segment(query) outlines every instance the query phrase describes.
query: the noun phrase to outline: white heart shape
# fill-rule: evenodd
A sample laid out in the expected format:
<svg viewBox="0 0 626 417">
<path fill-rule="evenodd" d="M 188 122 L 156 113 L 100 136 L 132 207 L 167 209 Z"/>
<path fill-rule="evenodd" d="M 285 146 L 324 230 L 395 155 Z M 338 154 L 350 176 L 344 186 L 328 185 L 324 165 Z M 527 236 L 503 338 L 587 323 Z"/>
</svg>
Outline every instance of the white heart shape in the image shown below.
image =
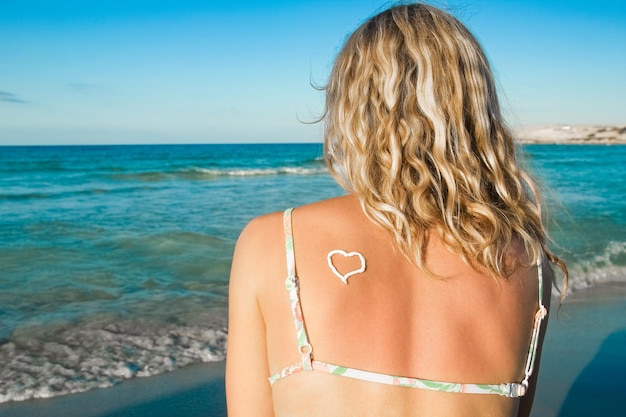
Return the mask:
<svg viewBox="0 0 626 417">
<path fill-rule="evenodd" d="M 366 268 L 366 264 L 365 259 L 361 253 L 355 251 L 349 252 L 349 253 L 343 250 L 333 250 L 328 253 L 327 258 L 328 264 L 330 269 L 343 283 L 347 285 L 349 277 L 364 272 Z M 345 274 L 341 274 L 334 265 L 332 260 L 332 256 L 338 254 L 347 257 L 358 256 L 360 260 L 361 265 L 360 267 Z"/>
</svg>

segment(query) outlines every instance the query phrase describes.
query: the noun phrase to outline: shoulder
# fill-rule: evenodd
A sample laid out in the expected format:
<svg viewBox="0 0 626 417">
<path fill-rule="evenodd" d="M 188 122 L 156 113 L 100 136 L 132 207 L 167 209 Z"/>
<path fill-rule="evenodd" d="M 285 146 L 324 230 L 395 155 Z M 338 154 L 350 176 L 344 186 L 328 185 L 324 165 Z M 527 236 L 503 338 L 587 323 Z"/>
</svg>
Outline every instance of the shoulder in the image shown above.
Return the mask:
<svg viewBox="0 0 626 417">
<path fill-rule="evenodd" d="M 285 241 L 284 212 L 275 212 L 257 217 L 251 220 L 242 231 L 237 241 L 233 258 L 233 271 L 238 272 L 244 267 L 246 272 L 254 271 L 254 276 L 260 278 L 262 274 L 280 271 L 285 267 Z M 355 219 L 355 213 L 361 213 L 358 202 L 355 198 L 348 196 L 325 200 L 297 207 L 293 212 L 293 219 L 296 229 L 306 235 L 308 240 L 326 236 L 330 231 L 342 228 Z"/>
<path fill-rule="evenodd" d="M 266 259 L 263 255 L 268 255 L 279 247 L 284 250 L 285 222 L 285 211 L 262 215 L 251 220 L 243 229 L 237 241 L 235 252 L 235 257 L 243 252 L 257 258 Z M 344 196 L 320 201 L 298 207 L 293 210 L 293 218 L 302 221 L 315 223 L 319 226 L 325 223 L 332 222 L 334 218 L 345 216 L 347 206 L 355 206 L 352 197 Z"/>
<path fill-rule="evenodd" d="M 324 200 L 298 207 L 294 211 L 293 216 L 294 222 L 302 227 L 307 225 L 313 227 L 317 232 L 321 232 L 331 230 L 339 230 L 348 227 L 358 220 L 364 220 L 365 216 L 360 205 L 359 199 L 352 195 L 346 195 Z"/>
<path fill-rule="evenodd" d="M 231 266 L 229 282 L 229 322 L 240 323 L 245 319 L 258 324 L 262 316 L 258 306 L 259 300 L 277 276 L 285 276 L 286 266 L 284 251 L 284 242 L 281 225 L 282 214 L 277 212 L 255 218 L 248 223 L 242 231 L 236 243 Z M 251 325 L 244 321 L 244 325 L 239 327 L 247 327 Z M 236 328 L 236 324 L 231 327 Z"/>
<path fill-rule="evenodd" d="M 278 258 L 278 254 L 284 250 L 283 212 L 275 212 L 254 218 L 243 229 L 236 243 L 233 259 L 231 274 L 247 276 L 253 276 L 259 278 L 262 273 Z"/>
<path fill-rule="evenodd" d="M 277 236 L 280 236 L 283 228 L 283 212 L 273 212 L 275 213 L 266 214 L 252 219 L 243 229 L 237 241 L 237 247 L 257 244 L 261 242 L 265 242 L 276 239 Z"/>
</svg>

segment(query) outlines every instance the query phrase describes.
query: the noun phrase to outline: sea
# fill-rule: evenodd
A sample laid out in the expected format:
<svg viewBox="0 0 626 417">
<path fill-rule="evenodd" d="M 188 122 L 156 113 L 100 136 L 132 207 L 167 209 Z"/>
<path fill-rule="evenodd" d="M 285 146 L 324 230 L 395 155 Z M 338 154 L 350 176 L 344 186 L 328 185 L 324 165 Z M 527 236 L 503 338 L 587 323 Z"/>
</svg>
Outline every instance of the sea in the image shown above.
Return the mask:
<svg viewBox="0 0 626 417">
<path fill-rule="evenodd" d="M 241 230 L 254 216 L 345 194 L 325 169 L 321 144 L 231 144 L 227 145 L 161 145 L 0 147 L 0 402 L 43 398 L 109 387 L 130 378 L 156 375 L 196 363 L 224 360 L 227 342 L 227 300 L 229 271 L 234 245 Z M 567 261 L 570 271 L 570 291 L 581 291 L 604 282 L 626 282 L 626 145 L 523 145 L 520 150 L 540 183 L 545 199 L 552 249 Z"/>
</svg>

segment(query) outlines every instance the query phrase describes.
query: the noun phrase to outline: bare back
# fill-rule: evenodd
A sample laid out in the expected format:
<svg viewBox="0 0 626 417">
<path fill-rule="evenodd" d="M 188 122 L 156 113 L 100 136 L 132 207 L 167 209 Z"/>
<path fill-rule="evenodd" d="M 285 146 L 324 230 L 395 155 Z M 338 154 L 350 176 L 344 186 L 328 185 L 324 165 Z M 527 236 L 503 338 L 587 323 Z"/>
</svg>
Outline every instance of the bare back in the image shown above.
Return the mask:
<svg viewBox="0 0 626 417">
<path fill-rule="evenodd" d="M 315 358 L 357 369 L 436 380 L 491 384 L 522 379 L 536 311 L 538 286 L 536 267 L 520 267 L 506 280 L 485 276 L 466 265 L 458 256 L 447 250 L 435 236 L 431 237 L 426 256 L 427 266 L 438 278 L 428 276 L 410 263 L 398 250 L 390 234 L 372 224 L 364 215 L 357 200 L 348 196 L 297 208 L 293 214 L 293 237 L 301 305 Z M 518 416 L 519 400 L 495 395 L 479 395 L 436 392 L 385 385 L 317 372 L 304 372 L 276 382 L 271 388 L 272 406 L 275 416 L 473 416 L 477 415 Z M 248 254 L 250 265 L 257 264 L 254 285 L 263 327 L 267 371 L 266 377 L 288 364 L 300 360 L 290 305 L 284 286 L 286 271 L 280 214 L 273 214 L 257 220 L 255 239 L 263 239 L 262 249 Z M 351 276 L 345 285 L 331 270 L 327 261 L 329 250 L 359 251 L 368 262 L 364 273 Z M 336 261 L 339 270 L 354 270 L 354 259 L 340 257 Z"/>
</svg>

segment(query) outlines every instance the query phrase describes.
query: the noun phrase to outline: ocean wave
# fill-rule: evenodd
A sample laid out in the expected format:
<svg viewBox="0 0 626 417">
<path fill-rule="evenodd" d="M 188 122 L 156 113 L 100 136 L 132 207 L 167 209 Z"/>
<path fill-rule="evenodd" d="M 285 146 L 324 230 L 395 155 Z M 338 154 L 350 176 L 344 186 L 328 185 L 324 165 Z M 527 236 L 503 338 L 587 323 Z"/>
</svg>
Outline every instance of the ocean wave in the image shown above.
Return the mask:
<svg viewBox="0 0 626 417">
<path fill-rule="evenodd" d="M 316 175 L 326 173 L 329 171 L 324 167 L 319 167 L 309 168 L 284 166 L 286 167 L 268 168 L 217 169 L 195 168 L 192 170 L 197 173 L 204 174 L 208 176 L 222 177 L 227 176 L 237 177 L 256 176 L 288 175 Z"/>
<path fill-rule="evenodd" d="M 10 192 L 0 193 L 0 201 L 23 201 L 43 199 L 62 198 L 86 196 L 91 196 L 107 194 L 128 194 L 139 191 L 146 190 L 152 190 L 152 187 L 144 186 L 138 186 L 134 187 L 116 187 L 106 188 L 100 187 L 80 189 L 70 189 L 71 187 L 64 189 L 60 188 L 58 191 L 36 192 Z"/>
<path fill-rule="evenodd" d="M 141 320 L 122 320 L 116 319 L 94 320 L 77 325 L 63 324 L 26 328 L 16 331 L 11 338 L 0 343 L 0 402 L 19 401 L 35 398 L 46 398 L 113 386 L 126 379 L 156 375 L 195 363 L 225 360 L 227 334 L 225 313 L 208 319 L 206 324 L 179 325 Z"/>
<path fill-rule="evenodd" d="M 590 259 L 577 261 L 569 267 L 570 280 L 569 287 L 571 291 L 580 291 L 591 287 L 597 284 L 611 282 L 622 282 L 626 283 L 626 242 L 614 242 L 609 243 L 602 252 Z"/>
<path fill-rule="evenodd" d="M 325 167 L 312 167 L 312 168 L 293 166 L 282 166 L 284 167 L 266 168 L 217 168 L 213 169 L 198 167 L 173 171 L 158 171 L 108 174 L 108 178 L 113 180 L 122 181 L 130 181 L 153 182 L 172 180 L 203 180 L 224 177 L 252 177 L 265 176 L 288 175 L 317 175 L 329 172 Z"/>
</svg>

